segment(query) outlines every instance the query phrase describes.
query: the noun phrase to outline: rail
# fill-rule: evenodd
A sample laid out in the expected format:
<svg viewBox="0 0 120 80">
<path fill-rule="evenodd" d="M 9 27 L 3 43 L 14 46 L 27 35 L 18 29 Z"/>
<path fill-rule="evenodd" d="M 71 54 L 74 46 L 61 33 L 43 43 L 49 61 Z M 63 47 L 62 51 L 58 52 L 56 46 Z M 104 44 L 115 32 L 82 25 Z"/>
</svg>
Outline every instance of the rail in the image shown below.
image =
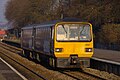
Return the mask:
<svg viewBox="0 0 120 80">
<path fill-rule="evenodd" d="M 62 70 L 58 71 L 73 78 L 77 80 L 90 80 L 88 79 L 93 80 L 106 80 L 106 79 L 100 76 L 99 76 L 92 74 L 89 73 L 84 71 L 85 70 L 79 69 L 71 69 L 67 70 Z"/>
<path fill-rule="evenodd" d="M 7 49 L 8 50 L 13 53 L 16 53 L 16 50 L 20 50 L 18 51 L 22 50 L 14 47 L 12 47 L 3 43 L 0 43 L 1 44 L 4 46 L 0 46 L 3 48 L 2 50 L 0 50 L 1 55 L 6 57 L 13 61 L 14 62 L 16 63 L 14 64 L 18 64 L 18 65 L 23 67 L 27 70 L 31 72 L 33 74 L 37 76 L 41 79 L 44 80 L 49 80 L 45 78 L 41 75 L 30 69 L 20 62 L 15 59 L 13 58 L 15 57 L 13 57 L 9 55 L 8 56 L 8 52 Z M 4 48 L 6 50 L 4 50 L 3 50 Z M 7 46 L 7 47 L 6 48 L 6 46 Z M 7 48 L 8 47 L 10 48 Z M 11 48 L 12 48 L 12 49 L 11 50 Z"/>
</svg>

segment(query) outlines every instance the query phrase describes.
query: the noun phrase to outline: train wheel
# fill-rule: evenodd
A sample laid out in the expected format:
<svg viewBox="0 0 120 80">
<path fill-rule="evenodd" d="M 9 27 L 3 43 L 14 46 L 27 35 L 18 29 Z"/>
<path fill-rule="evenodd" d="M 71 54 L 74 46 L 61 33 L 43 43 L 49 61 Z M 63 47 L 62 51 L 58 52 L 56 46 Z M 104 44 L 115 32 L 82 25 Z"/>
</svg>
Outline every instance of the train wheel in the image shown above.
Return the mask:
<svg viewBox="0 0 120 80">
<path fill-rule="evenodd" d="M 35 59 L 33 60 L 37 59 L 37 56 L 35 52 L 32 52 L 32 59 Z"/>
<path fill-rule="evenodd" d="M 32 52 L 30 52 L 30 57 L 32 60 Z"/>
<path fill-rule="evenodd" d="M 55 63 L 55 59 L 53 58 L 49 58 L 49 65 L 54 68 L 56 67 Z"/>
<path fill-rule="evenodd" d="M 49 58 L 49 64 L 52 68 L 52 58 Z"/>
<path fill-rule="evenodd" d="M 25 57 L 25 50 L 22 50 L 22 52 L 21 56 Z"/>
<path fill-rule="evenodd" d="M 53 68 L 56 68 L 56 63 L 54 62 L 56 62 L 54 58 L 53 58 L 52 62 Z"/>
<path fill-rule="evenodd" d="M 26 58 L 30 58 L 30 52 L 26 50 L 25 51 L 25 56 Z"/>
<path fill-rule="evenodd" d="M 36 58 L 37 56 L 37 61 L 41 62 L 39 61 L 42 61 L 40 59 L 40 55 L 38 53 L 37 55 Z"/>
</svg>

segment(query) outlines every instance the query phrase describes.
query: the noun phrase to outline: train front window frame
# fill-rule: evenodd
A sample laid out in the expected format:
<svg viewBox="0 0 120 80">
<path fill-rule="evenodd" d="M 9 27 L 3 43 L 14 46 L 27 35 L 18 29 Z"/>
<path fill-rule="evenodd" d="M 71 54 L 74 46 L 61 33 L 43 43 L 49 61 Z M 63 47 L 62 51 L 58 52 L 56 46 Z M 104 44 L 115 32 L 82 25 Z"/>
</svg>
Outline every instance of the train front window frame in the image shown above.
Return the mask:
<svg viewBox="0 0 120 80">
<path fill-rule="evenodd" d="M 59 41 L 91 41 L 92 37 L 91 32 L 91 26 L 88 24 L 81 24 L 83 23 L 80 24 L 76 23 L 78 24 L 73 23 L 71 24 L 58 24 L 56 30 L 56 40 Z"/>
</svg>

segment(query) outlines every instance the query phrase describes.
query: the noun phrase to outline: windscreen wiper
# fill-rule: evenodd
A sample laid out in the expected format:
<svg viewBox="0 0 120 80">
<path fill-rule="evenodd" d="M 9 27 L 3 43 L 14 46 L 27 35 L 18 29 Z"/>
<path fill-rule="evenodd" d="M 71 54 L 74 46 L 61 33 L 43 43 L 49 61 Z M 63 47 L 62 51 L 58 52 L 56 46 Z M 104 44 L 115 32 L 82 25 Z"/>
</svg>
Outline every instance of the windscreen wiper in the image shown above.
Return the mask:
<svg viewBox="0 0 120 80">
<path fill-rule="evenodd" d="M 64 26 L 62 25 L 63 28 L 67 36 L 67 32 Z"/>
<path fill-rule="evenodd" d="M 79 30 L 78 36 L 78 40 L 80 40 L 80 35 L 81 35 L 83 31 L 85 26 L 82 26 L 82 30 L 81 31 Z M 80 27 L 79 28 L 80 30 Z"/>
<path fill-rule="evenodd" d="M 81 32 L 80 30 L 80 35 L 83 31 L 85 26 L 83 26 Z"/>
</svg>

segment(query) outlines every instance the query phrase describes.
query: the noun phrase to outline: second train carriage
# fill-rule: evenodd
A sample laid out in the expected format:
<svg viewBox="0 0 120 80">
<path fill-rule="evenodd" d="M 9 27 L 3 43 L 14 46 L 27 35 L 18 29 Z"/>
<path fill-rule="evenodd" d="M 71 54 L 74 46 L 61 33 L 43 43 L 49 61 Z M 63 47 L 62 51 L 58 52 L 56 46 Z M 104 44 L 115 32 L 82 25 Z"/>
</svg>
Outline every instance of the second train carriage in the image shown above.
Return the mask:
<svg viewBox="0 0 120 80">
<path fill-rule="evenodd" d="M 58 20 L 56 21 L 52 21 L 47 23 L 32 25 L 22 28 L 21 35 L 21 46 L 24 50 L 25 53 L 24 53 L 26 57 L 31 57 L 40 61 L 45 61 L 49 64 L 54 67 L 68 68 L 72 68 L 89 67 L 90 65 L 90 58 L 92 57 L 93 53 L 93 39 L 92 26 L 90 23 L 86 22 L 81 22 L 78 20 Z"/>
</svg>

